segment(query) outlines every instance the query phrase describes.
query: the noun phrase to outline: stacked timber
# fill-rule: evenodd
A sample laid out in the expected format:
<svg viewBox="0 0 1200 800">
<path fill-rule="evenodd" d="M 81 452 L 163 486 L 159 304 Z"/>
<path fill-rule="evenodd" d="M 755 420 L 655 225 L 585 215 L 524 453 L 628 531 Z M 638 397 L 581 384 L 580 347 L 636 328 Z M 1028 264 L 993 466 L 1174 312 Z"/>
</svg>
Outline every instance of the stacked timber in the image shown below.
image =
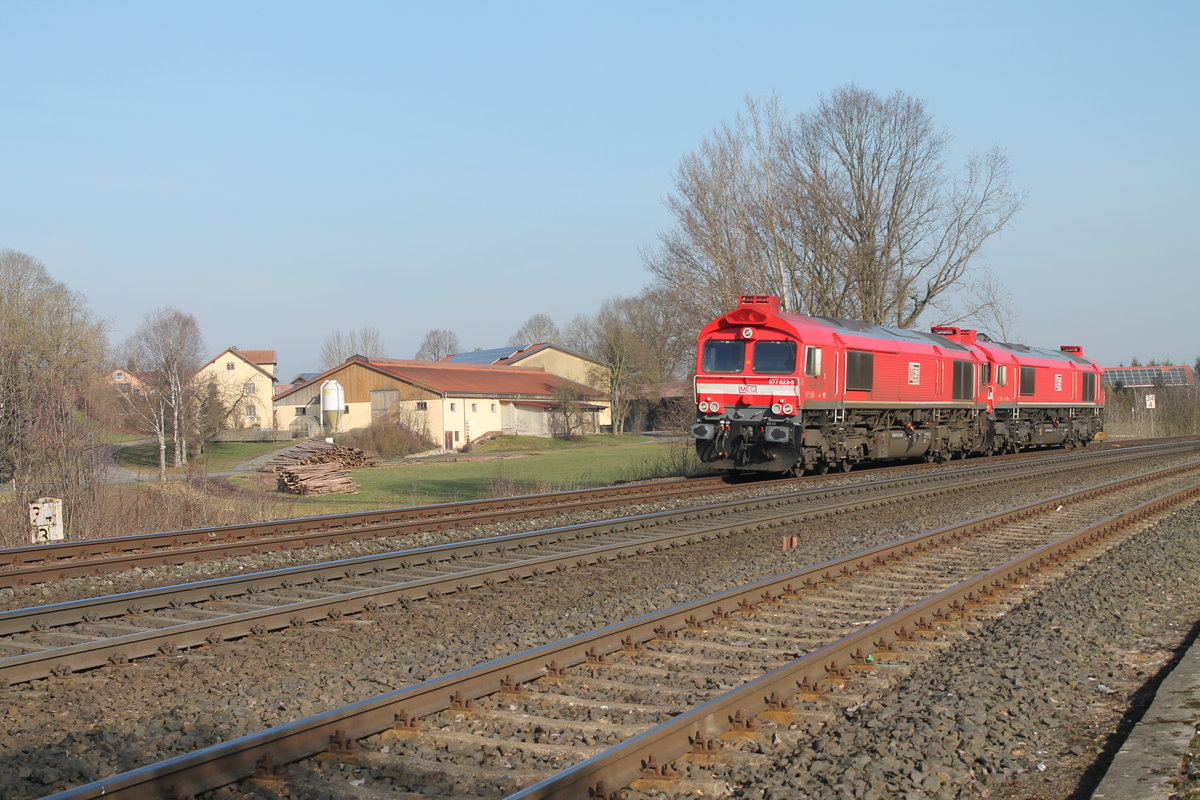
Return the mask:
<svg viewBox="0 0 1200 800">
<path fill-rule="evenodd" d="M 333 493 L 357 493 L 358 487 L 345 468 L 336 463 L 300 464 L 292 466 L 280 467 L 276 470 L 278 490 L 284 492 L 303 495 L 313 495 Z"/>
<path fill-rule="evenodd" d="M 318 440 L 308 440 L 287 449 L 266 461 L 261 470 L 271 472 L 286 467 L 320 464 L 336 464 L 346 469 L 353 469 L 374 466 L 374 462 L 367 457 L 363 450 Z"/>
</svg>

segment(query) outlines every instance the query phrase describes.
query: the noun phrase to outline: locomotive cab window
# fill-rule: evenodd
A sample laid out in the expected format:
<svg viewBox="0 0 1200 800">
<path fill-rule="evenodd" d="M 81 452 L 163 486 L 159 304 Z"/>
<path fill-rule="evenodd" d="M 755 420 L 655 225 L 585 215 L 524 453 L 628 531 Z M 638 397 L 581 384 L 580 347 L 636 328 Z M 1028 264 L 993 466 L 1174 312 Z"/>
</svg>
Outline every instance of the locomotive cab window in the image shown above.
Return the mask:
<svg viewBox="0 0 1200 800">
<path fill-rule="evenodd" d="M 1035 394 L 1035 367 L 1020 367 L 1020 381 L 1019 394 L 1023 396 L 1031 396 Z"/>
<path fill-rule="evenodd" d="M 806 348 L 805 375 L 809 377 L 817 377 L 821 375 L 821 349 L 817 347 L 809 346 Z"/>
<path fill-rule="evenodd" d="M 702 371 L 710 373 L 738 373 L 743 371 L 745 355 L 745 342 L 741 340 L 722 340 L 715 339 L 704 342 L 702 357 Z"/>
<path fill-rule="evenodd" d="M 869 352 L 849 350 L 847 356 L 846 391 L 873 391 L 873 362 L 874 354 Z"/>
<path fill-rule="evenodd" d="M 1007 365 L 997 365 L 996 370 L 996 384 L 999 386 L 1007 386 Z"/>
<path fill-rule="evenodd" d="M 757 374 L 794 374 L 796 369 L 796 343 L 789 341 L 768 341 L 757 341 L 753 349 L 752 366 L 753 372 Z"/>
<path fill-rule="evenodd" d="M 980 365 L 980 386 L 985 386 L 990 382 L 991 372 L 991 363 L 985 363 Z"/>
</svg>

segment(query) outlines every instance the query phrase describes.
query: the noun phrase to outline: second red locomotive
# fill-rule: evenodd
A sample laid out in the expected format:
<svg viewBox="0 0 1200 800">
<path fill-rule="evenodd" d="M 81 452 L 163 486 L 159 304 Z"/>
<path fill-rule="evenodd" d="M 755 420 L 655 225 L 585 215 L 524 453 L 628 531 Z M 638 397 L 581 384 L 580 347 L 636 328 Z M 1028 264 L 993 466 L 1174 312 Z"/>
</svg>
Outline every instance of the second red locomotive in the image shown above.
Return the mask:
<svg viewBox="0 0 1200 800">
<path fill-rule="evenodd" d="M 708 324 L 700 333 L 695 384 L 698 417 L 691 430 L 700 459 L 712 468 L 729 471 L 822 472 L 871 460 L 922 458 L 931 461 L 977 453 L 1014 452 L 1030 446 L 1087 444 L 1102 428 L 1102 367 L 1084 357 L 1082 347 L 1041 348 L 993 341 L 974 330 L 939 326 L 926 333 L 848 320 L 780 312 L 777 296 L 743 295 L 737 308 Z"/>
</svg>

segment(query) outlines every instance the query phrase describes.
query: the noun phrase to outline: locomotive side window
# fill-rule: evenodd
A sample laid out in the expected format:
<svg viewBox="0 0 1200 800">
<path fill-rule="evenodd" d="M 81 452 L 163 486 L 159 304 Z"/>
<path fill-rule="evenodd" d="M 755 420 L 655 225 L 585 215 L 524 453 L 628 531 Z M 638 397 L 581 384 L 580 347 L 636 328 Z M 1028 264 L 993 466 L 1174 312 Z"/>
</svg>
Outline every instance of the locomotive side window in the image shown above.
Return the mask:
<svg viewBox="0 0 1200 800">
<path fill-rule="evenodd" d="M 1035 367 L 1020 367 L 1020 384 L 1019 393 L 1023 396 L 1032 396 L 1035 392 Z"/>
<path fill-rule="evenodd" d="M 985 386 L 990 382 L 991 364 L 989 363 L 980 364 L 980 386 Z"/>
<path fill-rule="evenodd" d="M 974 366 L 972 362 L 963 360 L 955 360 L 953 364 L 952 387 L 952 396 L 954 400 L 969 400 L 974 398 Z"/>
<path fill-rule="evenodd" d="M 702 368 L 703 372 L 718 373 L 738 373 L 743 370 L 745 355 L 745 342 L 741 340 L 719 340 L 713 339 L 705 342 L 703 347 Z"/>
<path fill-rule="evenodd" d="M 752 362 L 753 372 L 759 374 L 794 374 L 796 367 L 796 343 L 789 341 L 757 341 L 754 346 Z"/>
<path fill-rule="evenodd" d="M 873 391 L 873 353 L 849 350 L 847 354 L 847 364 L 846 391 Z"/>
<path fill-rule="evenodd" d="M 1096 398 L 1096 377 L 1094 373 L 1083 373 L 1083 402 L 1094 402 Z"/>
<path fill-rule="evenodd" d="M 821 375 L 821 349 L 817 347 L 809 346 L 806 349 L 805 375 L 809 377 L 817 377 Z"/>
</svg>

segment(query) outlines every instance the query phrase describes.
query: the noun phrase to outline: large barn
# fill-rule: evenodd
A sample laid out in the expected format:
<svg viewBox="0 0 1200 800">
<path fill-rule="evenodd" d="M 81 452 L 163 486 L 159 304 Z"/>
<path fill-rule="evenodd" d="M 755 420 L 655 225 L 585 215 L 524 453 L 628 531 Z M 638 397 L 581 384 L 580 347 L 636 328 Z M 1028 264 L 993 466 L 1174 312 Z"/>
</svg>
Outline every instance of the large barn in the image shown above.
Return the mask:
<svg viewBox="0 0 1200 800">
<path fill-rule="evenodd" d="M 553 413 L 568 402 L 584 421 L 584 432 L 595 432 L 611 424 L 606 395 L 581 383 L 550 373 L 539 367 L 522 367 L 357 357 L 355 356 L 303 383 L 288 388 L 273 398 L 278 427 L 303 435 L 321 434 L 321 389 L 327 380 L 337 380 L 344 392 L 344 408 L 338 431 L 368 426 L 372 420 L 387 414 L 448 450 L 459 449 L 490 434 L 550 436 Z"/>
</svg>

